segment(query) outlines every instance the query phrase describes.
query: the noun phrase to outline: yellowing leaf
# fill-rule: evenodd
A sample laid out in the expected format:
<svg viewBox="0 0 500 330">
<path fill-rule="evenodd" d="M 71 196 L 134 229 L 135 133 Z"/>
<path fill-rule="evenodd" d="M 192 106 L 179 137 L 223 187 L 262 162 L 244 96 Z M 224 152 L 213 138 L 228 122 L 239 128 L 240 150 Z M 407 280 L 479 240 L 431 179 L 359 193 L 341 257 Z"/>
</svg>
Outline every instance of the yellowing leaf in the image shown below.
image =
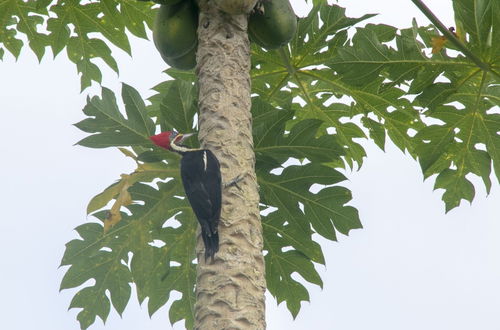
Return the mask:
<svg viewBox="0 0 500 330">
<path fill-rule="evenodd" d="M 120 148 L 122 147 L 118 148 L 120 152 L 121 152 L 126 156 L 131 158 L 135 160 L 137 160 L 137 156 L 131 151 L 125 148 Z"/>
<path fill-rule="evenodd" d="M 439 53 L 442 49 L 447 41 L 447 38 L 443 36 L 438 36 L 440 37 L 433 37 L 431 38 L 432 52 L 434 54 Z"/>
<path fill-rule="evenodd" d="M 92 198 L 87 207 L 87 214 L 90 214 L 100 209 L 108 204 L 108 202 L 112 200 L 115 196 L 119 194 L 121 188 L 120 183 L 121 182 L 116 182 L 105 189 L 104 191 L 97 195 Z"/>
<path fill-rule="evenodd" d="M 132 199 L 129 192 L 128 193 L 128 188 L 132 185 L 130 182 L 130 175 L 122 174 L 121 177 L 122 178 L 119 184 L 120 188 L 120 192 L 113 205 L 109 211 L 107 216 L 104 220 L 104 233 L 106 233 L 115 225 L 122 219 L 120 211 L 120 207 L 129 205 L 132 203 Z"/>
<path fill-rule="evenodd" d="M 122 174 L 120 180 L 106 188 L 104 191 L 92 198 L 87 207 L 87 214 L 90 214 L 104 207 L 113 199 L 118 199 L 123 194 L 124 190 L 138 182 L 150 182 L 157 178 L 164 179 L 177 176 L 179 171 L 172 159 L 172 167 L 162 162 L 148 163 L 137 163 L 137 167 L 135 171 L 130 174 Z M 119 215 L 115 215 L 115 213 L 119 214 L 119 207 L 118 210 L 110 210 L 110 215 L 106 218 L 116 222 L 120 220 L 112 220 Z M 133 153 L 125 149 L 119 148 L 126 155 L 133 158 L 137 157 Z M 123 204 L 124 199 L 121 205 L 128 205 L 131 203 Z"/>
</svg>

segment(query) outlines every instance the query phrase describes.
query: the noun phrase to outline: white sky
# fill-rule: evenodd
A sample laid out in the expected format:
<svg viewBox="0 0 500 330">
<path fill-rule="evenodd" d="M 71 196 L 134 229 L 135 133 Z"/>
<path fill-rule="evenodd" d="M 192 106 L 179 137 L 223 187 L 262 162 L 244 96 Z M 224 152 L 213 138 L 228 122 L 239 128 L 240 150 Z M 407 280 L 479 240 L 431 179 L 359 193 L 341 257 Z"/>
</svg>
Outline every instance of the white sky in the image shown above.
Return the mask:
<svg viewBox="0 0 500 330">
<path fill-rule="evenodd" d="M 311 303 L 304 303 L 297 320 L 293 321 L 284 304 L 277 307 L 272 297 L 267 300 L 268 329 L 277 330 L 310 328 L 348 330 L 370 329 L 397 330 L 444 330 L 499 330 L 498 311 L 500 307 L 500 190 L 496 178 L 490 195 L 487 199 L 483 187 L 478 188 L 473 205 L 465 204 L 445 215 L 440 191 L 432 192 L 433 180 L 424 181 L 417 163 L 388 143 L 386 154 L 366 142 L 368 157 L 362 169 L 349 175 L 350 181 L 344 184 L 353 191 L 352 205 L 357 206 L 365 229 L 352 231 L 350 237 L 340 236 L 338 243 L 322 241 L 328 267 L 317 267 L 324 281 L 323 291 L 310 285 Z M 0 222 L 0 282 L 3 286 L 0 307 L 3 329 L 78 330 L 77 310 L 66 311 L 75 290 L 57 291 L 65 269 L 57 269 L 67 241 L 76 237 L 73 228 L 86 221 L 85 208 L 91 198 L 134 165 L 114 149 L 96 150 L 73 146 L 84 134 L 70 125 L 84 118 L 81 112 L 86 97 L 79 94 L 79 80 L 74 66 L 62 54 L 54 61 L 47 57 L 40 66 L 31 52 L 24 52 L 16 63 L 9 55 L 0 64 L 0 133 L 0 152 L 2 161 L 0 171 L 2 214 Z M 118 91 L 119 82 L 131 84 L 146 97 L 152 94 L 148 89 L 164 79 L 160 71 L 165 68 L 151 42 L 133 39 L 133 60 L 120 52 L 115 52 L 121 69 L 120 78 L 108 70 L 104 72 L 104 85 Z M 348 7 L 347 16 L 359 16 L 365 13 L 382 13 L 372 21 L 402 27 L 410 26 L 412 16 L 422 24 L 428 23 L 409 1 L 370 1 L 353 0 L 339 2 Z M 122 320 L 113 310 L 105 327 L 99 319 L 91 329 L 122 330 L 135 329 L 152 330 L 169 328 L 167 308 L 163 308 L 149 320 L 146 308 L 139 307 L 133 295 Z M 431 7 L 447 26 L 453 26 L 450 0 L 432 1 Z M 303 0 L 292 0 L 299 14 Z M 182 324 L 177 324 L 175 329 L 183 329 Z"/>
</svg>

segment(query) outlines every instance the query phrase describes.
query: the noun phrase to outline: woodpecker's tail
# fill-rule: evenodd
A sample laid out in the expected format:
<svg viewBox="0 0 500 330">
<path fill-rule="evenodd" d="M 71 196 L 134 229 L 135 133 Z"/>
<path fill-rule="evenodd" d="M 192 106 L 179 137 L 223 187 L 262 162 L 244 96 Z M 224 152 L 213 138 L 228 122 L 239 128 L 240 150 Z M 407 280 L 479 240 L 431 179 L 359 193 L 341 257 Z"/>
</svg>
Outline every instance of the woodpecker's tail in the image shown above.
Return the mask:
<svg viewBox="0 0 500 330">
<path fill-rule="evenodd" d="M 218 253 L 219 247 L 219 237 L 218 232 L 212 232 L 212 233 L 202 230 L 202 237 L 204 242 L 205 248 L 205 263 L 209 257 L 213 260 L 214 260 L 214 256 L 217 251 Z"/>
</svg>

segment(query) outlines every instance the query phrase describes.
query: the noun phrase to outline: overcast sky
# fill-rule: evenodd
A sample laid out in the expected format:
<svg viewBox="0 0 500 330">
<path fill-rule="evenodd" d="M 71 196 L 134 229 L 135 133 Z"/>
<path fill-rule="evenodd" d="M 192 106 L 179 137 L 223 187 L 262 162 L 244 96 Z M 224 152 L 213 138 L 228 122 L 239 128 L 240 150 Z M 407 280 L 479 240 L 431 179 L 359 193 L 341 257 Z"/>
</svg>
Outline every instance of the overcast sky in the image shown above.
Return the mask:
<svg viewBox="0 0 500 330">
<path fill-rule="evenodd" d="M 270 296 L 267 300 L 268 329 L 277 330 L 310 328 L 348 330 L 370 329 L 397 330 L 444 330 L 499 330 L 500 290 L 500 191 L 496 178 L 488 198 L 480 184 L 472 206 L 467 203 L 445 215 L 440 191 L 433 191 L 433 180 L 424 181 L 417 163 L 388 143 L 385 154 L 370 143 L 365 143 L 368 154 L 362 169 L 348 174 L 350 181 L 343 184 L 353 191 L 353 204 L 359 211 L 365 229 L 352 231 L 349 237 L 341 236 L 336 243 L 322 241 L 328 267 L 317 267 L 324 281 L 324 290 L 309 285 L 312 302 L 303 304 L 297 320 L 293 321 L 284 304 L 278 307 Z M 79 82 L 74 65 L 62 54 L 54 61 L 48 55 L 40 65 L 32 53 L 24 51 L 17 62 L 8 54 L 0 65 L 0 111 L 1 193 L 0 248 L 2 297 L 0 301 L 1 329 L 78 330 L 77 310 L 66 311 L 75 290 L 57 291 L 65 269 L 57 269 L 66 243 L 77 236 L 73 228 L 87 221 L 85 211 L 88 201 L 124 173 L 133 169 L 132 162 L 113 149 L 96 150 L 73 146 L 84 134 L 70 125 L 81 120 L 85 96 L 79 94 Z M 119 51 L 113 52 L 120 64 L 120 76 L 104 69 L 104 85 L 118 91 L 122 81 L 138 89 L 145 98 L 152 94 L 148 89 L 164 79 L 161 73 L 165 66 L 151 43 L 133 38 L 133 60 Z M 366 13 L 380 13 L 373 21 L 407 28 L 415 16 L 420 24 L 428 23 L 409 1 L 376 1 L 348 0 L 339 2 L 348 7 L 347 16 L 359 16 Z M 133 295 L 122 319 L 113 310 L 105 327 L 99 319 L 90 329 L 117 330 L 152 330 L 169 328 L 167 307 L 162 308 L 150 321 L 145 307 L 141 309 Z M 450 1 L 429 1 L 430 6 L 448 27 L 453 25 Z M 297 14 L 303 13 L 302 0 L 293 0 Z M 179 322 L 174 329 L 184 329 Z M 94 88 L 89 91 L 95 93 L 100 89 Z"/>
</svg>

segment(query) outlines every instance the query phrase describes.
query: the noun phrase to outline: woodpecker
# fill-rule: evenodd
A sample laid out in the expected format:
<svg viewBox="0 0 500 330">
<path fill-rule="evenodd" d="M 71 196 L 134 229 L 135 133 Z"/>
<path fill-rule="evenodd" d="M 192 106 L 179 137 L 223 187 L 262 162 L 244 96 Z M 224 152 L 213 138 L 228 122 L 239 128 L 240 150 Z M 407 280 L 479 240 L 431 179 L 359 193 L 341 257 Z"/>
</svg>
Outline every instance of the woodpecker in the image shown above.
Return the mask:
<svg viewBox="0 0 500 330">
<path fill-rule="evenodd" d="M 222 187 L 219 161 L 211 151 L 207 149 L 191 149 L 181 144 L 184 140 L 194 134 L 181 134 L 174 131 L 167 131 L 150 137 L 151 141 L 158 146 L 171 151 L 179 153 L 182 156 L 180 166 L 181 177 L 186 195 L 201 227 L 202 236 L 205 247 L 205 263 L 209 257 L 213 260 L 215 254 L 219 248 L 218 226 L 221 210 L 221 191 Z"/>
</svg>

